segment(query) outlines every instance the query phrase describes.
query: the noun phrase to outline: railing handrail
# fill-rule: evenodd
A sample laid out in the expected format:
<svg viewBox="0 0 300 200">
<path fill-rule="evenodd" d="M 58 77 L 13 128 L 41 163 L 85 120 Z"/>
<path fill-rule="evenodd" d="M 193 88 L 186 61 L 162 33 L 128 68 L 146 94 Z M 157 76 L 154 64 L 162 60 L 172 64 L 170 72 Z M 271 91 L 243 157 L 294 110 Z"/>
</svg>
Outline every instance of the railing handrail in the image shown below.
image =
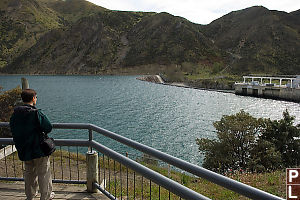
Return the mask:
<svg viewBox="0 0 300 200">
<path fill-rule="evenodd" d="M 78 139 L 55 139 L 55 144 L 58 146 L 87 146 L 85 147 L 91 146 L 95 149 L 104 154 L 124 165 L 137 172 L 143 175 L 143 176 L 167 189 L 173 193 L 186 198 L 186 199 L 197 200 L 210 200 L 210 199 L 184 186 L 146 167 L 120 154 L 102 145 L 95 141 L 82 140 Z M 9 145 L 14 143 L 12 138 L 0 138 L 0 143 Z M 9 180 L 19 181 L 23 181 L 23 178 L 14 178 Z M 54 180 L 54 182 L 59 183 L 59 180 Z M 82 183 L 86 183 L 86 181 L 80 181 Z M 60 182 L 66 182 L 65 180 Z M 78 181 L 74 181 L 74 182 L 78 183 Z M 72 183 L 72 181 L 68 182 Z M 5 180 L 7 179 L 2 179 Z"/>
<path fill-rule="evenodd" d="M 92 124 L 86 123 L 53 123 L 53 128 L 58 129 L 85 129 L 94 131 L 112 139 L 131 147 L 145 153 L 157 158 L 163 161 L 195 175 L 203 178 L 209 181 L 228 189 L 236 192 L 249 198 L 254 199 L 269 199 L 267 200 L 276 199 L 283 199 L 276 196 L 243 183 L 234 180 L 224 176 L 188 162 L 165 153 L 150 147 L 137 142 L 125 137 L 104 129 Z M 10 123 L 6 122 L 0 122 L 0 127 L 8 127 Z"/>
<path fill-rule="evenodd" d="M 173 193 L 186 198 L 186 199 L 203 200 L 208 200 L 210 199 L 206 197 L 180 184 L 164 176 L 159 173 L 152 170 L 126 157 L 102 145 L 95 141 L 91 141 L 91 146 L 95 149 L 105 154 L 122 164 L 143 175 L 143 176 L 167 189 Z"/>
</svg>

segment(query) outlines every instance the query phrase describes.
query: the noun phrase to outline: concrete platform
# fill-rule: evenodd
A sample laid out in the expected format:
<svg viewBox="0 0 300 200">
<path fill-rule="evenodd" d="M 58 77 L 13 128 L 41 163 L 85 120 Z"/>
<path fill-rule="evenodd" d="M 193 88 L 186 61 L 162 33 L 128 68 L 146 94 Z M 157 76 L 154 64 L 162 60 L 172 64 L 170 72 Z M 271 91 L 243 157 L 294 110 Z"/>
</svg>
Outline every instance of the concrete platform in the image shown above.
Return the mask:
<svg viewBox="0 0 300 200">
<path fill-rule="evenodd" d="M 108 198 L 104 195 L 100 193 L 95 193 L 91 194 L 86 192 L 86 186 L 82 185 L 58 184 L 53 184 L 53 191 L 55 192 L 55 196 L 54 199 L 57 200 L 67 199 L 78 200 L 84 199 L 85 200 L 95 200 L 93 199 L 107 200 Z M 0 199 L 11 200 L 25 200 L 26 198 L 24 191 L 24 182 L 0 182 Z M 34 199 L 38 200 L 41 194 L 37 194 L 39 195 Z"/>
</svg>

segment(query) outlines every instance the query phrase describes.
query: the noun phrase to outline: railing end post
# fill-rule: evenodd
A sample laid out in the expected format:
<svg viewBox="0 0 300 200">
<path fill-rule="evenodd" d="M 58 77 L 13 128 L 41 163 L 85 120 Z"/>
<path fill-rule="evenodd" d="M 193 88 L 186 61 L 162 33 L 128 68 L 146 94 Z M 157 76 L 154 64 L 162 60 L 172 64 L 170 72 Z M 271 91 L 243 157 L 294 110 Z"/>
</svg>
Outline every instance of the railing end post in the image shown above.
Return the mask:
<svg viewBox="0 0 300 200">
<path fill-rule="evenodd" d="M 94 183 L 98 181 L 98 153 L 95 151 L 88 151 L 86 154 L 86 159 L 87 181 L 87 192 L 92 193 L 97 193 L 98 191 L 98 190 L 94 185 Z"/>
</svg>

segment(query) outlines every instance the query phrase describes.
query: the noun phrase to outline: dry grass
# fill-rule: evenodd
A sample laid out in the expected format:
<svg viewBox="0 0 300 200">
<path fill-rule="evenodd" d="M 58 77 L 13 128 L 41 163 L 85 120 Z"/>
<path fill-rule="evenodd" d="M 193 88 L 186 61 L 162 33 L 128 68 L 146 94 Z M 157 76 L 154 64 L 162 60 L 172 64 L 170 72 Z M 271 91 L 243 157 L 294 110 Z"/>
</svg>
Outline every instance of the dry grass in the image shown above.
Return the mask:
<svg viewBox="0 0 300 200">
<path fill-rule="evenodd" d="M 129 169 L 119 163 L 107 158 L 108 157 L 99 156 L 99 182 L 101 183 L 104 178 L 106 179 L 106 188 L 111 194 L 116 196 L 120 199 L 127 199 L 127 195 L 131 199 L 149 199 L 151 194 L 151 199 L 169 199 L 169 194 L 172 199 L 178 199 L 180 198 L 161 187 Z M 177 171 L 171 171 L 168 176 L 168 169 L 164 167 L 160 167 L 156 165 L 141 163 L 143 164 L 181 184 L 199 193 L 212 199 L 248 199 L 236 193 L 203 179 L 183 174 Z M 74 180 L 86 180 L 86 168 L 85 155 L 78 153 L 69 152 L 64 150 L 58 150 L 50 157 L 52 173 L 54 179 Z M 228 177 L 283 198 L 285 197 L 285 171 L 274 171 L 276 172 L 264 173 L 237 173 L 227 174 Z M 23 177 L 23 165 L 16 153 L 15 153 L 1 160 L 0 161 L 0 177 Z"/>
</svg>

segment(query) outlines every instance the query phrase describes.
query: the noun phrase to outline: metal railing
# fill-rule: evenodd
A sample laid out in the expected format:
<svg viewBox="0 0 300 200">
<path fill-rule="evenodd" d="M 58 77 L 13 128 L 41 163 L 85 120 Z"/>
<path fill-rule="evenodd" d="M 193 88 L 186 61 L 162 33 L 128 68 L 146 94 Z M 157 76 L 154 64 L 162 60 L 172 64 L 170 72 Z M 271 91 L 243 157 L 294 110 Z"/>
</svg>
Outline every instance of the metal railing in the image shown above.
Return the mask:
<svg viewBox="0 0 300 200">
<path fill-rule="evenodd" d="M 78 165 L 78 147 L 88 147 L 91 153 L 93 149 L 102 154 L 98 157 L 99 161 L 98 174 L 99 174 L 98 181 L 94 183 L 94 186 L 111 199 L 121 198 L 134 199 L 139 195 L 141 199 L 149 197 L 151 200 L 151 195 L 156 195 L 157 199 L 161 199 L 161 192 L 164 188 L 167 192 L 170 200 L 171 193 L 181 199 L 210 199 L 182 185 L 127 157 L 114 151 L 99 143 L 93 140 L 93 132 L 99 133 L 116 141 L 144 153 L 154 157 L 169 164 L 179 168 L 194 175 L 205 179 L 211 182 L 250 198 L 253 199 L 283 199 L 281 198 L 224 176 L 190 163 L 167 154 L 150 147 L 134 141 L 125 137 L 101 128 L 92 124 L 68 123 L 53 123 L 53 129 L 81 129 L 88 130 L 89 136 L 88 140 L 70 139 L 55 139 L 56 146 L 73 146 L 77 147 L 77 167 Z M 71 169 L 70 170 L 70 179 L 65 181 L 62 174 L 62 179 L 54 179 L 53 182 L 74 183 L 86 184 L 87 180 L 79 180 L 79 174 L 77 180 L 72 180 Z M 10 145 L 14 143 L 11 138 L 0 138 L 0 145 Z M 0 177 L 0 180 L 23 180 L 22 178 Z M 7 127 L 10 125 L 6 122 L 0 122 L 0 127 Z M 137 192 L 136 187 L 139 183 L 139 191 Z M 154 184 L 158 185 L 154 189 Z M 133 187 L 133 193 L 130 192 Z M 53 160 L 52 164 L 55 165 Z M 62 151 L 57 152 L 61 153 Z"/>
</svg>

